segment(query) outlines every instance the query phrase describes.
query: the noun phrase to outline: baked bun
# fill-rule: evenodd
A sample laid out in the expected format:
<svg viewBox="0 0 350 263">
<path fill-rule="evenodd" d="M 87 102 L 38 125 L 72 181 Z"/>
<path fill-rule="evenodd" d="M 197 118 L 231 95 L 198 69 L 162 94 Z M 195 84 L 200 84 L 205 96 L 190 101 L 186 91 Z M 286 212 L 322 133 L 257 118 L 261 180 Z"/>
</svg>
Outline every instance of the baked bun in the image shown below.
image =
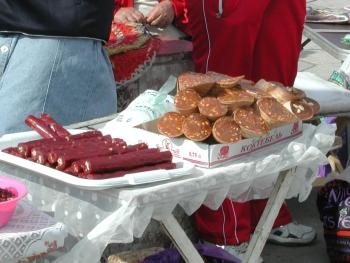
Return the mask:
<svg viewBox="0 0 350 263">
<path fill-rule="evenodd" d="M 299 99 L 301 99 L 305 97 L 306 97 L 306 95 L 304 91 L 300 89 L 293 87 L 284 87 L 286 88 L 288 92 L 292 93 L 293 95 L 294 96 Z"/>
<path fill-rule="evenodd" d="M 242 82 L 241 87 L 244 91 L 253 96 L 256 100 L 260 98 L 269 97 L 273 97 L 270 94 L 262 89 L 259 88 L 248 82 Z"/>
<path fill-rule="evenodd" d="M 180 114 L 188 115 L 195 112 L 198 112 L 198 105 L 199 101 L 203 98 L 194 90 L 190 89 L 186 90 L 178 90 L 174 98 L 174 104 L 178 112 L 182 113 Z"/>
<path fill-rule="evenodd" d="M 217 98 L 220 103 L 228 106 L 230 112 L 232 112 L 237 108 L 241 106 L 248 106 L 254 103 L 255 100 L 254 96 L 251 95 L 244 90 L 240 88 L 224 88 L 217 96 Z"/>
<path fill-rule="evenodd" d="M 233 77 L 223 74 L 212 71 L 208 71 L 206 74 L 210 76 L 215 82 L 215 86 L 219 87 L 220 88 L 230 88 L 234 87 L 239 84 L 240 80 L 244 79 L 244 75 Z"/>
<path fill-rule="evenodd" d="M 308 120 L 312 118 L 313 118 L 314 114 L 313 115 L 313 110 L 312 106 L 311 106 L 304 101 L 300 99 L 299 100 L 289 101 L 286 102 L 282 105 L 286 108 L 296 116 L 297 116 L 298 119 L 303 120 Z"/>
<path fill-rule="evenodd" d="M 183 133 L 186 137 L 187 138 L 193 141 L 202 141 L 206 139 L 211 135 L 212 131 L 212 129 L 210 121 L 204 116 L 199 113 L 194 113 L 185 118 L 185 119 L 183 123 L 182 128 Z"/>
<path fill-rule="evenodd" d="M 253 85 L 256 83 L 254 81 L 243 78 L 243 80 L 242 78 L 239 82 L 239 84 L 242 88 L 244 85 Z"/>
<path fill-rule="evenodd" d="M 256 105 L 259 112 L 261 116 L 270 127 L 272 128 L 284 125 L 295 122 L 299 119 L 298 118 L 288 110 L 274 98 L 261 98 L 257 100 Z"/>
<path fill-rule="evenodd" d="M 243 137 L 248 138 L 256 137 L 265 135 L 269 132 L 270 128 L 268 125 L 261 116 L 257 110 L 250 106 L 245 106 L 237 108 L 234 112 L 234 119 L 239 126 L 240 126 L 242 134 Z"/>
<path fill-rule="evenodd" d="M 214 121 L 220 117 L 226 115 L 228 111 L 228 107 L 225 105 L 220 103 L 220 102 L 217 98 L 213 97 L 204 97 L 199 101 L 198 106 L 199 112 L 204 116 L 208 118 L 209 120 Z"/>
<path fill-rule="evenodd" d="M 315 100 L 309 97 L 305 97 L 300 100 L 306 103 L 310 106 L 311 106 L 313 110 L 313 114 L 316 115 L 320 112 L 320 104 Z"/>
<path fill-rule="evenodd" d="M 233 143 L 238 141 L 242 139 L 241 130 L 239 126 L 235 121 L 233 117 L 229 116 L 223 116 L 216 120 L 213 125 L 212 133 L 214 138 L 217 142 L 226 144 L 227 143 Z"/>
<path fill-rule="evenodd" d="M 202 97 L 206 95 L 215 84 L 215 81 L 208 75 L 202 73 L 198 73 L 189 71 L 190 72 L 185 72 L 179 75 L 177 79 L 178 90 L 181 90 L 192 89 L 198 92 Z"/>
<path fill-rule="evenodd" d="M 185 120 L 185 116 L 177 112 L 167 112 L 157 120 L 157 128 L 160 134 L 162 134 L 169 137 L 178 137 L 182 135 L 183 135 L 182 129 L 183 121 Z"/>
<path fill-rule="evenodd" d="M 265 81 L 266 80 L 260 79 L 254 86 L 268 93 L 269 94 L 279 102 L 282 104 L 288 101 L 291 101 L 300 99 L 300 92 L 295 92 L 291 89 L 290 88 L 290 92 L 287 87 L 281 86 L 274 83 Z"/>
</svg>

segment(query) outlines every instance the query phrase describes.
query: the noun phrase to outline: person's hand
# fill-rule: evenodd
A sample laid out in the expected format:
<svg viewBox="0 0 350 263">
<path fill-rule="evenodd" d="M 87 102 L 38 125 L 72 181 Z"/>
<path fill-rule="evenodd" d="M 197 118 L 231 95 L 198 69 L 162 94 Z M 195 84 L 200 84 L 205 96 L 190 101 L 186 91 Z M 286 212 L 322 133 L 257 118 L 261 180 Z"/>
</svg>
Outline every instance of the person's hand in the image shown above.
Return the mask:
<svg viewBox="0 0 350 263">
<path fill-rule="evenodd" d="M 146 21 L 146 19 L 143 14 L 139 11 L 131 7 L 126 7 L 124 8 L 120 8 L 116 13 L 114 16 L 114 21 L 123 23 L 130 22 L 145 23 Z"/>
<path fill-rule="evenodd" d="M 175 16 L 172 4 L 170 0 L 164 0 L 156 5 L 147 16 L 146 20 L 149 25 L 154 26 L 161 27 L 165 27 L 167 26 L 173 22 Z"/>
</svg>

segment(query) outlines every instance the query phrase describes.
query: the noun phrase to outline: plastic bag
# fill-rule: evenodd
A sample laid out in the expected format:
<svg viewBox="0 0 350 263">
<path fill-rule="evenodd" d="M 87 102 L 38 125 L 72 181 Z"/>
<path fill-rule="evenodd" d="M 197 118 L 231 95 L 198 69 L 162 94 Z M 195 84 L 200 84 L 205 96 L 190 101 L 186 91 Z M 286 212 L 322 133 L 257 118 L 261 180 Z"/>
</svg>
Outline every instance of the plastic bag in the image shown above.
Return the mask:
<svg viewBox="0 0 350 263">
<path fill-rule="evenodd" d="M 147 90 L 141 94 L 134 100 L 129 104 L 127 108 L 118 114 L 116 118 L 106 123 L 105 127 L 108 127 L 122 125 L 132 127 L 158 118 L 167 112 L 175 110 L 174 103 L 174 97 L 168 94 L 176 87 L 177 78 L 171 75 L 168 79 L 159 90 Z"/>
<path fill-rule="evenodd" d="M 334 70 L 331 75 L 329 79 L 329 81 L 330 81 L 340 86 L 349 90 L 350 90 L 350 55 L 348 55 L 344 62 L 342 64 L 339 70 Z"/>
<path fill-rule="evenodd" d="M 330 262 L 334 263 L 345 262 L 350 262 L 350 226 L 349 222 L 350 216 L 350 184 L 348 179 L 349 175 L 349 169 L 343 171 L 343 178 L 348 180 L 336 179 L 341 177 L 340 175 L 327 183 L 319 190 L 317 198 L 317 205 L 320 216 L 320 219 L 323 223 L 324 237 Z"/>
</svg>

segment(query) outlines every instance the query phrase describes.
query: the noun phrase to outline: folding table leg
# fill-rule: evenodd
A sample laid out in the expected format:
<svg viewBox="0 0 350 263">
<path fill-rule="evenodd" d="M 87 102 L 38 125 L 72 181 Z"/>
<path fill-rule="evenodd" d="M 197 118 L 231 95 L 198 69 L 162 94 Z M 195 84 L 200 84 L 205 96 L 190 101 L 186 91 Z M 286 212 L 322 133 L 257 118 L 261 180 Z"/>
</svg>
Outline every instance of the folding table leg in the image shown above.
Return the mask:
<svg viewBox="0 0 350 263">
<path fill-rule="evenodd" d="M 309 42 L 311 42 L 311 39 L 307 38 L 307 39 L 303 41 L 301 45 L 301 49 L 305 49 L 304 48 Z"/>
<path fill-rule="evenodd" d="M 183 258 L 187 263 L 204 263 L 203 259 L 201 257 L 191 241 L 186 234 L 176 219 L 176 218 L 171 214 L 161 220 L 160 219 L 160 223 L 163 227 L 166 233 L 172 241 Z"/>
<path fill-rule="evenodd" d="M 284 201 L 290 187 L 296 167 L 288 170 L 281 171 L 276 182 L 273 190 L 269 198 L 265 208 L 248 246 L 248 248 L 242 263 L 257 263 L 260 256 L 262 252 L 274 222 Z"/>
</svg>

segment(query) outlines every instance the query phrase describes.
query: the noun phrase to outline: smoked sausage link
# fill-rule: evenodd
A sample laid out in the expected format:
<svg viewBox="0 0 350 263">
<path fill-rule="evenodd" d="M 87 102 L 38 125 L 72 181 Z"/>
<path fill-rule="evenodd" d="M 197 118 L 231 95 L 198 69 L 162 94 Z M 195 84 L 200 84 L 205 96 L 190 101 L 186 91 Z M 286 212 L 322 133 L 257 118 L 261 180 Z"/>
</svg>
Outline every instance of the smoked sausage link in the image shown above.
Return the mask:
<svg viewBox="0 0 350 263">
<path fill-rule="evenodd" d="M 131 169 L 125 170 L 120 170 L 112 172 L 96 174 L 92 174 L 84 175 L 83 177 L 87 179 L 105 179 L 119 177 L 123 176 L 127 174 L 143 172 L 147 171 L 163 169 L 167 170 L 174 169 L 176 168 L 176 164 L 171 162 L 165 162 L 163 163 L 158 163 L 158 164 L 142 166 Z"/>
<path fill-rule="evenodd" d="M 53 119 L 51 115 L 47 113 L 42 113 L 44 114 L 41 114 L 40 118 L 52 131 L 56 133 L 57 136 L 62 137 L 69 136 L 70 134 L 68 130 L 67 130 Z"/>
<path fill-rule="evenodd" d="M 32 115 L 29 115 L 25 120 L 25 124 L 34 130 L 44 138 L 52 138 L 59 137 L 56 133 L 49 128 L 44 121 Z"/>
<path fill-rule="evenodd" d="M 146 165 L 155 164 L 163 162 L 172 160 L 172 153 L 169 151 L 160 151 L 156 147 L 148 149 L 130 152 L 129 153 L 104 156 L 90 158 L 85 160 L 83 169 L 85 174 L 99 173 L 108 171 L 128 169 Z"/>
</svg>

